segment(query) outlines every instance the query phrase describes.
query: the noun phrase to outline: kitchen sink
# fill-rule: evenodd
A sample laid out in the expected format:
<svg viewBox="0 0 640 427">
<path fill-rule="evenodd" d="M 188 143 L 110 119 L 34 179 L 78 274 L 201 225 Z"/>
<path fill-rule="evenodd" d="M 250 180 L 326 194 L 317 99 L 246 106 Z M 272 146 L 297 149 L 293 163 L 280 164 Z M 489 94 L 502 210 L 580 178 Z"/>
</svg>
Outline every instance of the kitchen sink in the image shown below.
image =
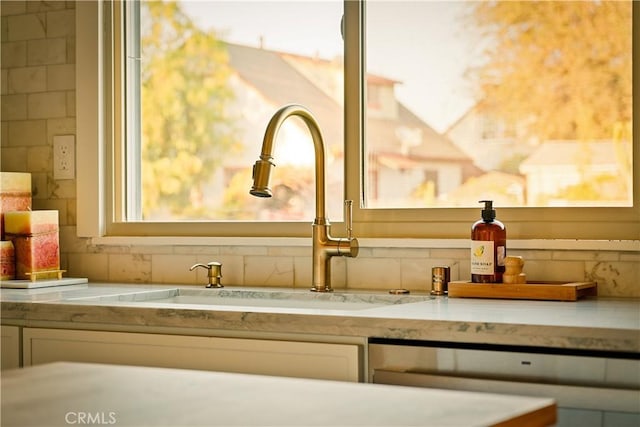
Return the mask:
<svg viewBox="0 0 640 427">
<path fill-rule="evenodd" d="M 403 304 L 421 302 L 429 300 L 430 296 L 420 295 L 396 295 L 364 292 L 360 293 L 339 292 L 329 293 L 314 293 L 307 290 L 286 290 L 238 289 L 227 288 L 219 289 L 203 289 L 173 288 L 175 289 L 154 290 L 124 293 L 119 295 L 76 299 L 75 301 L 89 301 L 101 303 L 135 303 L 135 305 L 151 305 L 155 306 L 176 305 L 181 305 L 253 307 L 332 310 L 344 310 L 348 311 L 375 308 L 397 304 Z"/>
</svg>

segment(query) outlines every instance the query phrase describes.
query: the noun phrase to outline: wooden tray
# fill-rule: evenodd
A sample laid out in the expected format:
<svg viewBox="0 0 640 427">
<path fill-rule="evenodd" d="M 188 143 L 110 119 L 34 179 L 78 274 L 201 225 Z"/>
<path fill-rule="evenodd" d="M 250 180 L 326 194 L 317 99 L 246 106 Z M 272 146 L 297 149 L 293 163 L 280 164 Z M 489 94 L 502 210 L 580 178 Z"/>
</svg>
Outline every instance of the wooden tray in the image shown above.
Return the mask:
<svg viewBox="0 0 640 427">
<path fill-rule="evenodd" d="M 525 284 L 514 284 L 492 283 L 483 284 L 466 281 L 453 281 L 448 283 L 448 297 L 455 297 L 484 298 L 508 299 L 556 300 L 557 301 L 575 301 L 584 296 L 593 296 L 597 295 L 597 282 L 533 282 Z"/>
</svg>

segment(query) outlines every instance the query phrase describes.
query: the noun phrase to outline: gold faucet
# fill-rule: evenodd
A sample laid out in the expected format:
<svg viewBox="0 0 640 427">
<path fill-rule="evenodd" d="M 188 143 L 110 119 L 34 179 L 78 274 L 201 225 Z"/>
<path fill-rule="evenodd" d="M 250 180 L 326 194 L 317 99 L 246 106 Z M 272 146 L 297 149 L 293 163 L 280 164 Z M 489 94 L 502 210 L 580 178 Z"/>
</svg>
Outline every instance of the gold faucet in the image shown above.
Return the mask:
<svg viewBox="0 0 640 427">
<path fill-rule="evenodd" d="M 270 172 L 274 164 L 272 160 L 273 144 L 278 131 L 283 122 L 290 116 L 299 116 L 309 128 L 314 145 L 315 152 L 316 204 L 316 216 L 312 226 L 312 291 L 321 292 L 332 292 L 331 281 L 331 257 L 336 256 L 356 257 L 359 251 L 358 240 L 352 236 L 352 201 L 345 200 L 345 221 L 347 229 L 347 238 L 334 238 L 330 236 L 330 223 L 326 215 L 325 200 L 326 189 L 325 182 L 325 148 L 322 136 L 317 122 L 309 110 L 300 105 L 292 104 L 280 108 L 271 119 L 267 127 L 264 138 L 260 158 L 253 166 L 253 185 L 249 193 L 258 197 L 272 197 L 272 192 L 269 186 Z"/>
</svg>

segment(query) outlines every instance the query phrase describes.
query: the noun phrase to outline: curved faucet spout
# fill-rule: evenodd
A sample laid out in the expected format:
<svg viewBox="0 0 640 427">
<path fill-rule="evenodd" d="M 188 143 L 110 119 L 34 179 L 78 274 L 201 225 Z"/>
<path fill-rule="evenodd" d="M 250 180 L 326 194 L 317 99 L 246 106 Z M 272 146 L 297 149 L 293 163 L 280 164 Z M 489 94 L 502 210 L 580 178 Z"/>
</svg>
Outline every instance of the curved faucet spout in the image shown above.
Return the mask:
<svg viewBox="0 0 640 427">
<path fill-rule="evenodd" d="M 269 187 L 270 171 L 275 165 L 272 161 L 273 147 L 278 131 L 285 120 L 291 116 L 299 116 L 308 127 L 312 137 L 315 152 L 316 212 L 316 223 L 326 223 L 325 196 L 325 147 L 318 123 L 309 110 L 300 105 L 292 104 L 283 107 L 276 112 L 271 119 L 265 132 L 260 158 L 254 166 L 253 177 L 254 183 L 250 191 L 252 195 L 260 197 L 271 197 L 272 193 Z"/>
<path fill-rule="evenodd" d="M 269 122 L 264 137 L 260 159 L 253 165 L 253 185 L 250 191 L 252 195 L 259 197 L 271 197 L 272 193 L 269 184 L 271 170 L 275 165 L 273 161 L 273 145 L 279 129 L 285 120 L 291 116 L 298 116 L 305 122 L 311 134 L 315 151 L 315 191 L 316 215 L 313 225 L 313 283 L 312 290 L 322 292 L 330 292 L 330 259 L 334 256 L 343 256 L 356 257 L 358 252 L 358 241 L 349 234 L 347 238 L 336 239 L 331 237 L 329 231 L 330 224 L 326 216 L 325 200 L 326 195 L 325 174 L 325 147 L 318 123 L 309 110 L 300 105 L 292 104 L 280 108 L 273 116 Z M 350 205 L 347 213 L 344 219 L 350 223 Z M 351 230 L 351 224 L 347 224 L 347 229 Z"/>
</svg>

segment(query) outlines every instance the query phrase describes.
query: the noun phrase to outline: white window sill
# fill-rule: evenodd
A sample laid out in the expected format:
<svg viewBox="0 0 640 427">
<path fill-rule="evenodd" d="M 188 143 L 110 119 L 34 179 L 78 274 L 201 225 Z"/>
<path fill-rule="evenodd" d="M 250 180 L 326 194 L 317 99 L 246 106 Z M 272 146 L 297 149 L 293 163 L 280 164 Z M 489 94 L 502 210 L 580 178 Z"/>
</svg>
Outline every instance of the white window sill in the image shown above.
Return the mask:
<svg viewBox="0 0 640 427">
<path fill-rule="evenodd" d="M 137 246 L 214 246 L 218 245 L 229 246 L 262 246 L 277 247 L 290 246 L 299 247 L 311 245 L 311 238 L 285 237 L 278 238 L 242 237 L 98 237 L 90 239 L 92 245 Z M 640 251 L 640 240 L 570 240 L 552 239 L 548 240 L 535 239 L 531 240 L 508 240 L 508 248 L 513 249 L 542 250 L 586 250 L 609 251 Z M 363 238 L 358 240 L 361 247 L 402 248 L 432 248 L 465 249 L 469 248 L 469 239 L 407 239 Z"/>
</svg>

